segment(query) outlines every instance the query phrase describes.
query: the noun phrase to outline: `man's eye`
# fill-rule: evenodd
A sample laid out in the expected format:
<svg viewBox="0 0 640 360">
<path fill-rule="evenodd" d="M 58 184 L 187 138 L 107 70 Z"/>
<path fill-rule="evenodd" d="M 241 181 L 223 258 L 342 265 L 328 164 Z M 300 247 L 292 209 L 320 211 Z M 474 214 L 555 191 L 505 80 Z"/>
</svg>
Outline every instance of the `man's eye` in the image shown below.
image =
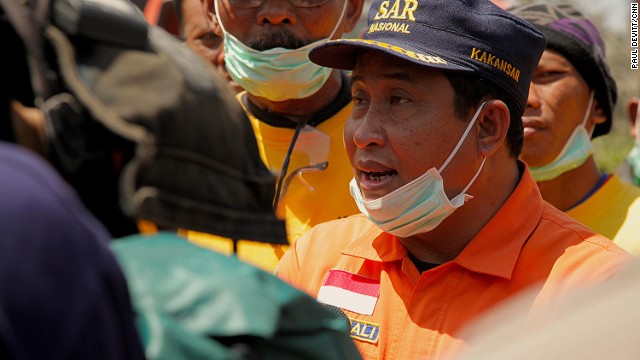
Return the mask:
<svg viewBox="0 0 640 360">
<path fill-rule="evenodd" d="M 546 77 L 553 76 L 557 76 L 562 74 L 562 72 L 558 71 L 548 71 L 543 73 L 542 73 L 538 76 Z"/>
<path fill-rule="evenodd" d="M 352 103 L 355 105 L 360 105 L 364 104 L 364 99 L 358 96 L 352 96 Z"/>
<path fill-rule="evenodd" d="M 211 48 L 216 48 L 220 46 L 222 42 L 222 38 L 218 36 L 214 33 L 213 32 L 209 32 L 209 33 L 203 35 L 197 38 L 204 46 Z"/>
<path fill-rule="evenodd" d="M 541 83 L 551 82 L 561 78 L 565 73 L 566 72 L 560 71 L 545 71 L 543 72 L 535 73 L 533 78 L 534 82 L 543 82 Z"/>
<path fill-rule="evenodd" d="M 393 104 L 399 104 L 403 103 L 407 101 L 408 100 L 402 97 L 396 96 L 392 96 L 390 99 L 390 103 Z"/>
</svg>

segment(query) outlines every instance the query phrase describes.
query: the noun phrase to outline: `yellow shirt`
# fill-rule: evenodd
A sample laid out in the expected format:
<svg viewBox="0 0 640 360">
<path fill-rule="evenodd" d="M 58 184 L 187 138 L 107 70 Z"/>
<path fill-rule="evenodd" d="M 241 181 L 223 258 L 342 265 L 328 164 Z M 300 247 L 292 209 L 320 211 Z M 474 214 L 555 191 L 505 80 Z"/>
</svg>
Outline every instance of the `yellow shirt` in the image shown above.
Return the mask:
<svg viewBox="0 0 640 360">
<path fill-rule="evenodd" d="M 314 131 L 306 132 L 299 137 L 292 155 L 287 175 L 304 166 L 323 160 L 329 161 L 326 170 L 301 172 L 291 177 L 283 197 L 281 217 L 285 218 L 289 243 L 291 243 L 316 224 L 345 217 L 359 212 L 354 200 L 350 195 L 348 183 L 354 175 L 343 145 L 343 130 L 344 126 L 353 106 L 349 103 L 330 117 L 316 126 Z M 275 173 L 279 173 L 296 129 L 271 125 L 255 116 L 244 108 L 253 127 L 263 162 Z M 239 258 L 272 273 L 288 246 L 266 244 L 248 241 L 240 241 L 237 248 Z M 197 232 L 189 231 L 187 235 L 189 240 L 201 246 L 228 254 L 233 252 L 232 242 L 228 239 Z M 237 98 L 241 103 L 244 93 L 240 93 Z"/>
<path fill-rule="evenodd" d="M 575 207 L 567 211 L 568 214 L 597 232 L 611 239 L 621 247 L 635 255 L 640 255 L 640 188 L 634 186 L 621 180 L 618 176 L 612 175 L 597 191 L 584 201 Z"/>
</svg>

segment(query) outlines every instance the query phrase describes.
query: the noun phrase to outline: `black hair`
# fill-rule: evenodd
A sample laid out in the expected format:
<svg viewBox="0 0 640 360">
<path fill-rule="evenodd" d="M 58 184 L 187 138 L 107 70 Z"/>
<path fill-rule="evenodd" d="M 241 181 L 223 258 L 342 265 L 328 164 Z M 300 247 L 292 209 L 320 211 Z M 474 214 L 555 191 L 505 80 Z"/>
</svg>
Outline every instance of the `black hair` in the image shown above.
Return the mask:
<svg viewBox="0 0 640 360">
<path fill-rule="evenodd" d="M 185 40 L 184 27 L 184 17 L 183 19 L 184 14 L 182 9 L 183 1 L 185 0 L 173 0 L 173 5 L 178 25 L 178 33 L 179 37 L 183 40 Z"/>
<path fill-rule="evenodd" d="M 445 72 L 446 75 L 455 93 L 454 100 L 454 110 L 457 116 L 461 119 L 467 119 L 470 110 L 478 107 L 484 100 L 497 99 L 503 101 L 508 107 L 510 115 L 510 123 L 507 134 L 507 140 L 511 155 L 516 158 L 520 155 L 523 144 L 523 136 L 522 111 L 515 105 L 519 102 L 515 97 L 493 83 L 476 75 L 472 74 L 457 72 Z"/>
<path fill-rule="evenodd" d="M 3 9 L 0 6 L 0 37 L 3 41 L 4 52 L 6 55 L 4 58 L 4 64 L 0 69 L 0 105 L 0 140 L 15 142 L 15 136 L 10 116 L 9 105 L 9 100 L 14 99 L 19 101 L 26 106 L 33 106 L 34 99 L 29 70 L 25 54 L 24 44 L 9 21 Z"/>
<path fill-rule="evenodd" d="M 173 0 L 173 5 L 175 9 L 176 15 L 180 22 L 182 23 L 183 19 L 182 18 L 183 15 L 182 10 L 182 6 L 183 0 Z"/>
</svg>

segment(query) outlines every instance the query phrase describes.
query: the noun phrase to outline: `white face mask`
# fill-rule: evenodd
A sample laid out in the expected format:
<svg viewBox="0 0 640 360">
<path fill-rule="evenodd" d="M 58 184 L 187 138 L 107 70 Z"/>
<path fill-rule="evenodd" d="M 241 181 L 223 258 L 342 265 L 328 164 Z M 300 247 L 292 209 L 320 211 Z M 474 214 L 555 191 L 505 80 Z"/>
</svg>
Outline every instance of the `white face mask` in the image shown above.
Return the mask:
<svg viewBox="0 0 640 360">
<path fill-rule="evenodd" d="M 546 165 L 539 167 L 528 167 L 531 173 L 536 182 L 551 180 L 570 170 L 574 169 L 582 165 L 593 152 L 593 147 L 591 141 L 591 134 L 586 129 L 586 122 L 589 116 L 594 97 L 594 93 L 592 90 L 587 109 L 583 119 L 582 123 L 575 128 L 571 136 L 556 159 Z"/>
<path fill-rule="evenodd" d="M 473 196 L 465 194 L 482 170 L 486 157 L 483 160 L 475 175 L 460 194 L 449 200 L 445 192 L 441 173 L 456 154 L 472 128 L 479 114 L 486 102 L 479 107 L 453 151 L 439 169 L 433 167 L 428 170 L 424 174 L 405 185 L 380 198 L 372 200 L 365 200 L 354 178 L 350 183 L 350 191 L 355 200 L 360 211 L 384 231 L 400 237 L 407 237 L 430 231 L 436 227 L 447 217 Z"/>
<path fill-rule="evenodd" d="M 306 98 L 316 93 L 327 81 L 333 69 L 319 66 L 309 60 L 308 55 L 311 49 L 324 43 L 333 38 L 341 23 L 347 8 L 347 1 L 345 0 L 341 14 L 332 32 L 328 37 L 296 49 L 275 48 L 263 51 L 258 51 L 249 47 L 226 31 L 219 16 L 218 0 L 214 1 L 217 20 L 223 32 L 225 55 L 225 64 L 230 77 L 243 88 L 253 95 L 266 98 L 272 101 L 280 101 Z"/>
</svg>

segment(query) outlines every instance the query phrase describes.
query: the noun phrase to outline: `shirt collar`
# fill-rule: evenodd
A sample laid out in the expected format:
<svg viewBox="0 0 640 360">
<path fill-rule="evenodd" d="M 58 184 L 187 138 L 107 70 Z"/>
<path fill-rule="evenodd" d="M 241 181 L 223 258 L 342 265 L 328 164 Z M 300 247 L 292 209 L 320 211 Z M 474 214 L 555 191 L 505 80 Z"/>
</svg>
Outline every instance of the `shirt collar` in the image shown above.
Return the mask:
<svg viewBox="0 0 640 360">
<path fill-rule="evenodd" d="M 363 233 L 360 237 L 346 246 L 342 253 L 345 255 L 353 256 L 369 260 L 380 262 L 387 262 L 400 260 L 407 256 L 407 251 L 399 240 L 393 235 L 384 232 L 372 223 L 370 220 L 366 219 L 369 224 L 369 229 Z"/>
<path fill-rule="evenodd" d="M 510 279 L 515 264 L 526 241 L 537 227 L 543 211 L 543 200 L 535 182 L 524 162 L 519 162 L 519 167 L 524 167 L 520 181 L 511 195 L 490 221 L 476 235 L 454 261 L 458 265 L 475 272 Z M 396 237 L 381 230 L 370 222 L 370 228 L 357 239 L 345 247 L 342 254 L 379 262 L 388 262 L 400 260 L 407 256 L 407 252 L 402 244 Z"/>
<path fill-rule="evenodd" d="M 520 163 L 524 168 L 520 181 L 512 194 L 493 217 L 470 242 L 454 261 L 461 266 L 476 272 L 510 279 L 517 260 L 525 243 L 538 225 L 543 211 L 544 204 L 537 186 L 526 165 Z"/>
</svg>

